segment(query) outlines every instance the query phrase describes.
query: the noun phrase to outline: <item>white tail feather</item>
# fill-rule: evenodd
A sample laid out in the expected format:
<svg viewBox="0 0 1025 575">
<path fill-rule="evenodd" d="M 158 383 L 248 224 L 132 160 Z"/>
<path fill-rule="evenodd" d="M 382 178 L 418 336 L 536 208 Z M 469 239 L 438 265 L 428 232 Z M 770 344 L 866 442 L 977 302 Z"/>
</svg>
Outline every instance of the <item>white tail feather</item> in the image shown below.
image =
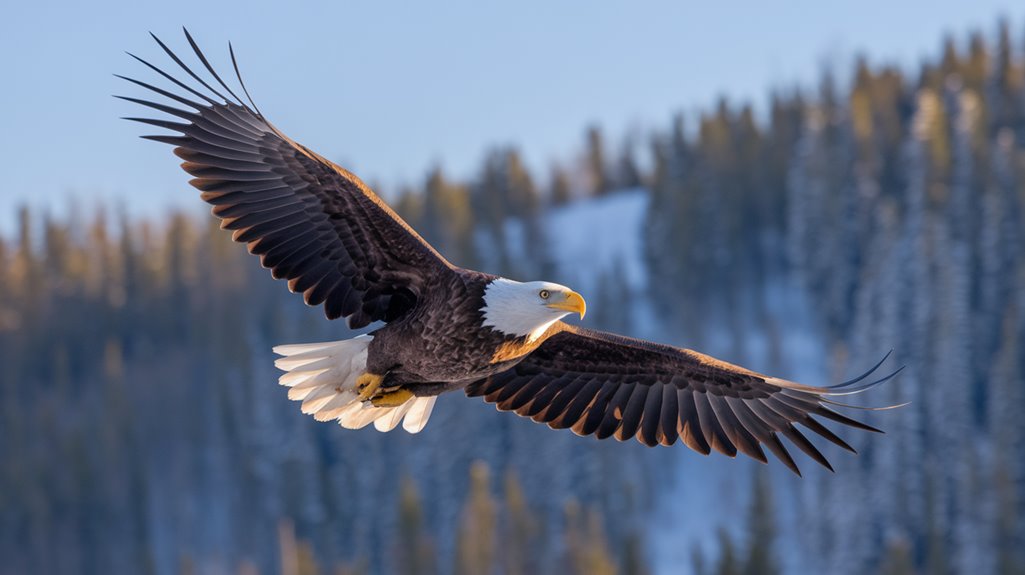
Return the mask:
<svg viewBox="0 0 1025 575">
<path fill-rule="evenodd" d="M 375 427 L 378 431 L 385 432 L 393 430 L 402 420 L 408 412 L 415 401 L 411 400 L 394 409 L 388 414 L 378 419 L 374 423 Z"/>
<path fill-rule="evenodd" d="M 368 347 L 374 336 L 362 335 L 352 339 L 330 342 L 274 346 L 273 351 L 282 356 L 275 361 L 275 366 L 287 372 L 279 378 L 279 384 L 290 388 L 288 394 L 289 399 L 301 402 L 302 413 L 311 414 L 319 421 L 337 420 L 341 426 L 352 429 L 359 429 L 373 423 L 377 430 L 385 432 L 395 428 L 401 423 L 406 432 L 417 433 L 423 429 L 433 409 L 436 397 L 415 397 L 396 407 L 375 407 L 358 399 L 355 382 L 366 370 Z"/>
<path fill-rule="evenodd" d="M 433 409 L 436 400 L 436 396 L 430 397 L 419 397 L 411 401 L 413 404 L 410 409 L 403 422 L 403 428 L 410 433 L 417 433 L 423 429 L 427 422 Z"/>
</svg>

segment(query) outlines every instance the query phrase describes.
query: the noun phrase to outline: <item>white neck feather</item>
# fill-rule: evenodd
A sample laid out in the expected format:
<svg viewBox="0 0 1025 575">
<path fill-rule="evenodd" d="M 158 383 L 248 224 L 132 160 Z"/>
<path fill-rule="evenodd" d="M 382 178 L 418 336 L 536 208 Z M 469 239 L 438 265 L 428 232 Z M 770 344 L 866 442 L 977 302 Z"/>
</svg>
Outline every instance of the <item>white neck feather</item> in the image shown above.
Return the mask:
<svg viewBox="0 0 1025 575">
<path fill-rule="evenodd" d="M 539 282 L 522 283 L 500 277 L 489 284 L 485 290 L 484 298 L 485 306 L 480 310 L 484 312 L 484 326 L 492 328 L 505 334 L 520 337 L 526 337 L 528 341 L 533 341 L 542 336 L 547 329 L 568 313 L 550 309 L 538 301 L 537 291 L 547 285 L 556 285 Z"/>
</svg>

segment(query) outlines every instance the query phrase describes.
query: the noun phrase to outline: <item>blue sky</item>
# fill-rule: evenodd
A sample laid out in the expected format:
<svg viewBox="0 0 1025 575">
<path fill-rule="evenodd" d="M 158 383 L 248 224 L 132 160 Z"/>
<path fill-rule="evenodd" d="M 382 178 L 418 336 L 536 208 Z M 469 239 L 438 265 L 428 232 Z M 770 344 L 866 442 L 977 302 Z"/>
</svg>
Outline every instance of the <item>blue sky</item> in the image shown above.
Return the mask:
<svg viewBox="0 0 1025 575">
<path fill-rule="evenodd" d="M 0 193 L 0 233 L 9 229 L 15 205 L 26 202 L 62 214 L 98 198 L 111 207 L 124 205 L 131 214 L 153 215 L 172 205 L 199 212 L 201 207 L 168 147 L 135 138 L 148 129 L 116 119 L 139 111 L 109 95 L 142 93 L 110 75 L 115 72 L 151 80 L 155 77 L 122 53 L 128 50 L 159 63 L 165 60 L 146 32 L 153 31 L 178 50 L 187 48 L 179 27 L 187 25 L 216 65 L 227 66 L 226 42 L 233 41 L 249 88 L 264 113 L 287 134 L 387 189 L 421 179 L 428 168 L 439 162 L 456 177 L 470 177 L 489 145 L 514 144 L 521 148 L 533 168 L 546 170 L 552 160 L 568 161 L 580 149 L 585 125 L 599 122 L 613 139 L 629 131 L 664 127 L 672 113 L 707 108 L 720 94 L 761 104 L 772 87 L 812 83 L 825 62 L 846 67 L 856 53 L 867 53 L 872 61 L 909 65 L 936 53 L 943 33 L 963 34 L 976 26 L 991 32 L 999 15 L 1009 16 L 1019 50 L 1024 49 L 1025 3 L 999 0 L 948 1 L 772 2 L 594 1 L 440 2 L 178 2 L 8 2 L 0 26 L 1 104 L 4 114 L 0 144 L 4 181 Z"/>
</svg>

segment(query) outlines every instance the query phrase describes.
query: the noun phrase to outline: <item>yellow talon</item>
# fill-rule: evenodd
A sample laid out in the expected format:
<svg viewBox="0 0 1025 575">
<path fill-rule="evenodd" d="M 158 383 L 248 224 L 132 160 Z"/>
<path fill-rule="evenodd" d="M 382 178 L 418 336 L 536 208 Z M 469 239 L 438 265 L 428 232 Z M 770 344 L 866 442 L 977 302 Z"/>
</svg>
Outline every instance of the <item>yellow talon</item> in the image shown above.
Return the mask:
<svg viewBox="0 0 1025 575">
<path fill-rule="evenodd" d="M 414 397 L 412 393 L 405 389 L 396 389 L 396 390 L 374 396 L 370 400 L 373 406 L 378 407 L 396 407 L 401 405 L 410 399 Z"/>
<path fill-rule="evenodd" d="M 384 376 L 370 373 L 364 373 L 357 378 L 356 387 L 358 394 L 359 401 L 366 401 L 373 397 L 376 393 L 384 379 Z"/>
</svg>

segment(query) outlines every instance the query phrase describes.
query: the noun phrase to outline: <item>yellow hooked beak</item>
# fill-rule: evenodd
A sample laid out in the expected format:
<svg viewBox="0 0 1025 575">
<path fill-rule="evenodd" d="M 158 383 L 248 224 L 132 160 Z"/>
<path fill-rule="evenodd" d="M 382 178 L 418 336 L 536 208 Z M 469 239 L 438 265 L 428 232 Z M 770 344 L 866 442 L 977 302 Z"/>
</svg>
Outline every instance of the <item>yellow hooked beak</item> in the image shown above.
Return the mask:
<svg viewBox="0 0 1025 575">
<path fill-rule="evenodd" d="M 586 311 L 586 303 L 580 294 L 570 291 L 565 293 L 561 301 L 554 301 L 544 304 L 550 308 L 579 314 L 580 319 L 584 318 Z M 553 294 L 553 299 L 558 299 L 560 294 Z"/>
</svg>

